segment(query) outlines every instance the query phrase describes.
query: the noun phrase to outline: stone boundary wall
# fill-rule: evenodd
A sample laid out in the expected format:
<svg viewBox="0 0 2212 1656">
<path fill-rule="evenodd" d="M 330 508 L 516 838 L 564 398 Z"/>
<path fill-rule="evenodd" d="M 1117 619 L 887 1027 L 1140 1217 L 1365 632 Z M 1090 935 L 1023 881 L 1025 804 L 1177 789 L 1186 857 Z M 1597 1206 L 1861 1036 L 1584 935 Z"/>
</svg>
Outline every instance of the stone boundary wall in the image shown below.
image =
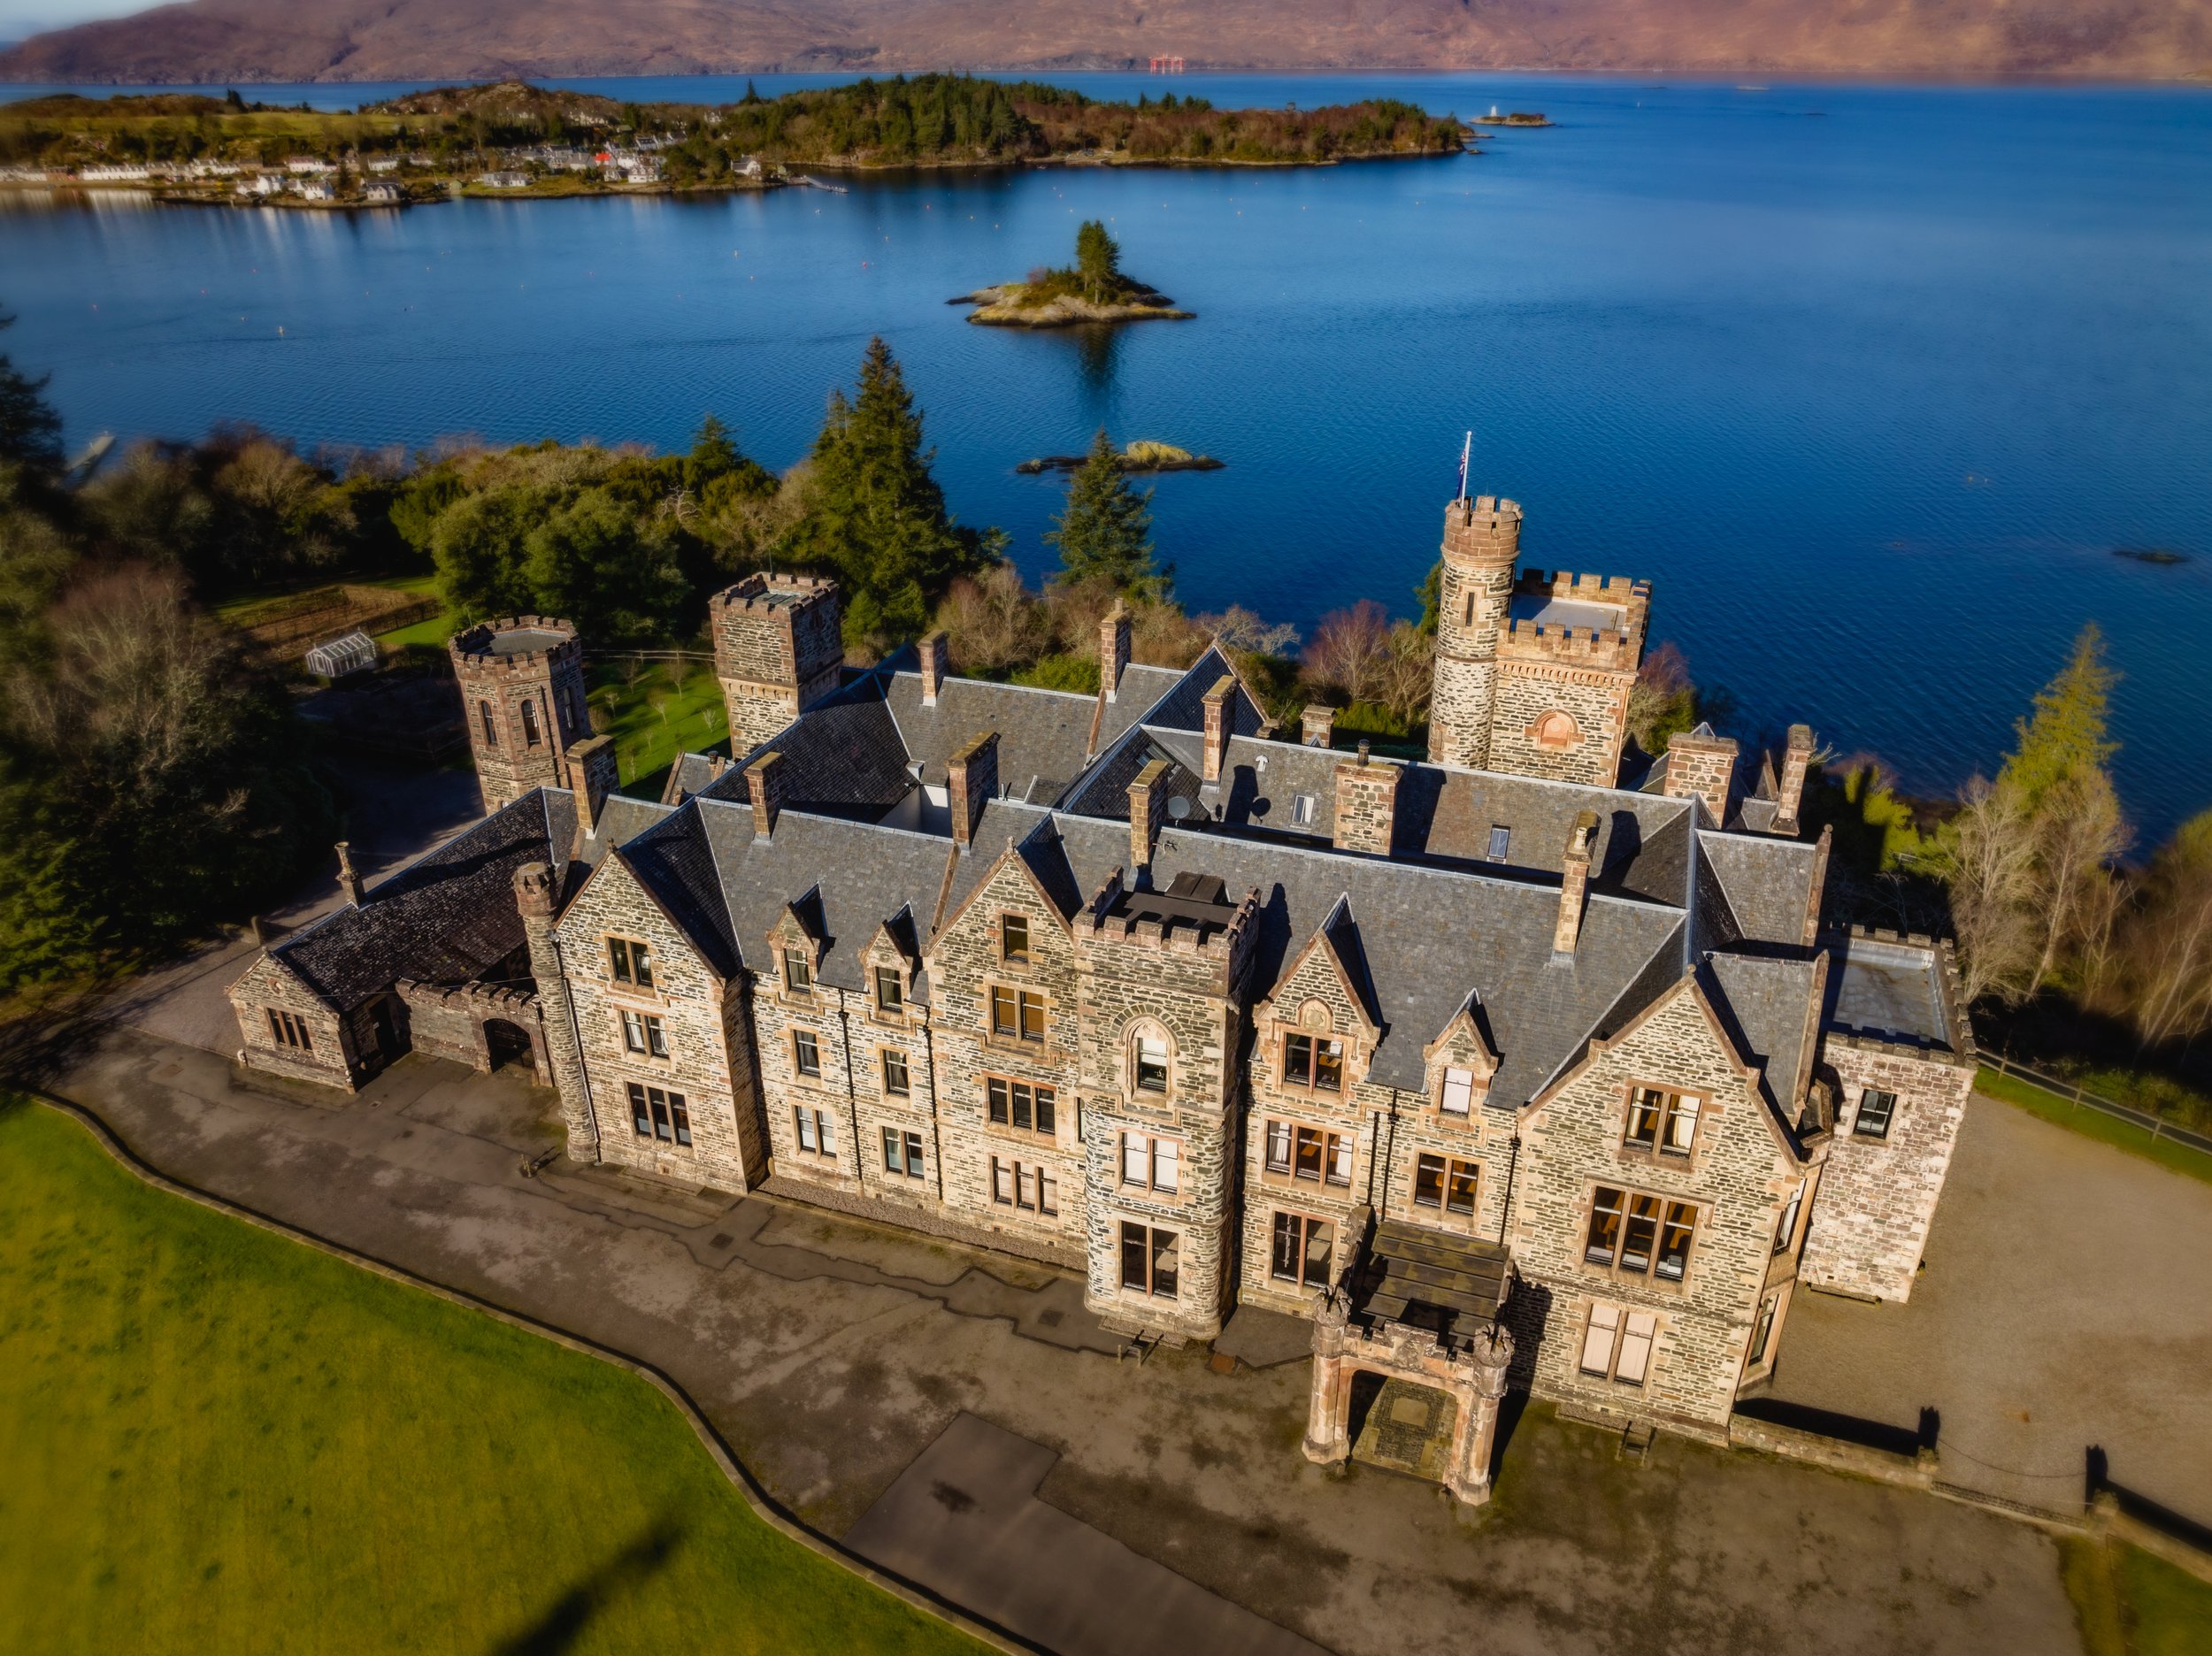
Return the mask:
<svg viewBox="0 0 2212 1656">
<path fill-rule="evenodd" d="M 780 1534 L 872 1585 L 1008 1656 L 1033 1656 L 1033 1648 L 997 1627 L 865 1560 L 796 1521 L 769 1494 L 680 1384 L 664 1371 L 639 1358 L 464 1291 L 457 1290 L 172 1177 L 141 1159 L 96 1113 L 76 1102 L 27 1088 L 24 1095 L 80 1122 L 121 1168 L 152 1187 L 382 1276 L 627 1370 L 654 1386 L 678 1409 L 717 1467 L 743 1499 L 752 1514 Z"/>
<path fill-rule="evenodd" d="M 414 1052 L 465 1064 L 488 1074 L 493 1064 L 485 1025 L 491 1019 L 501 1019 L 517 1025 L 529 1039 L 533 1062 L 541 1076 L 550 1078 L 537 995 L 511 986 L 472 983 L 457 985 L 442 985 L 401 978 L 393 990 L 407 1008 L 410 1040 Z"/>
<path fill-rule="evenodd" d="M 1938 1453 L 1926 1448 L 1914 1457 L 1738 1414 L 1731 1416 L 1726 1438 L 1732 1447 L 1758 1451 L 1785 1458 L 1861 1476 L 1901 1487 L 1930 1491 L 1937 1482 Z"/>
</svg>

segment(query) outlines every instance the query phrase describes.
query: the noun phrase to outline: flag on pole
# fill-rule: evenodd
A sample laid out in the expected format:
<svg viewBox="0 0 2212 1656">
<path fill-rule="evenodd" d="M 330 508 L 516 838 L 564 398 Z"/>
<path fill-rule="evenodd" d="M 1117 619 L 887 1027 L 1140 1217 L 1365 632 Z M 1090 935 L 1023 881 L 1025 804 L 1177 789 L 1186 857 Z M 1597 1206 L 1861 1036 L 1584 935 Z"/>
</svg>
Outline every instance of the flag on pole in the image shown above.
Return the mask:
<svg viewBox="0 0 2212 1656">
<path fill-rule="evenodd" d="M 1458 499 L 1463 501 L 1467 498 L 1471 448 L 1471 429 L 1466 434 L 1458 475 Z"/>
</svg>

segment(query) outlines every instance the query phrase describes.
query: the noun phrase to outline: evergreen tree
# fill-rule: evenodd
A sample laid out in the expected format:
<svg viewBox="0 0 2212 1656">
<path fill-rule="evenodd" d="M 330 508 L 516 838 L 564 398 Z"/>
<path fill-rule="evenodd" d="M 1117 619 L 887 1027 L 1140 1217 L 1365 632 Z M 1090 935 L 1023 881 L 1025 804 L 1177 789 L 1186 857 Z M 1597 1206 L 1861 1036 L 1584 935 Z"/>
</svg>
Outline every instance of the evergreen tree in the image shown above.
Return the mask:
<svg viewBox="0 0 2212 1656">
<path fill-rule="evenodd" d="M 50 476 L 59 472 L 63 459 L 60 416 L 42 398 L 48 377 L 34 380 L 18 371 L 8 356 L 0 353 L 0 464 L 18 465 L 36 475 Z M 13 326 L 15 317 L 0 312 L 0 332 Z"/>
<path fill-rule="evenodd" d="M 854 397 L 833 392 L 824 426 L 812 449 L 805 511 L 778 550 L 787 559 L 830 571 L 844 584 L 847 636 L 887 643 L 912 638 L 926 627 L 932 604 L 954 578 L 988 563 L 1003 537 L 958 526 L 948 512 L 941 489 L 930 472 L 935 451 L 924 448 L 923 421 L 889 348 L 878 337 L 867 348 Z"/>
<path fill-rule="evenodd" d="M 1083 464 L 1072 476 L 1067 505 L 1045 540 L 1058 548 L 1063 564 L 1062 581 L 1072 585 L 1096 580 L 1143 601 L 1164 602 L 1172 584 L 1172 569 L 1156 566 L 1149 538 L 1151 491 L 1133 489 L 1104 428 L 1099 429 Z"/>
<path fill-rule="evenodd" d="M 2107 739 L 2110 694 L 2117 676 L 2107 661 L 2101 630 L 2093 623 L 2085 626 L 2077 639 L 2068 664 L 2035 698 L 2032 717 L 2016 724 L 2018 745 L 2000 772 L 1997 784 L 2018 788 L 2032 812 L 2061 784 L 2080 781 L 2103 772 L 2117 745 Z"/>
<path fill-rule="evenodd" d="M 1089 219 L 1079 226 L 1076 242 L 1077 270 L 1087 297 L 1099 303 L 1111 296 L 1124 283 L 1118 264 L 1118 245 L 1102 222 Z"/>
</svg>

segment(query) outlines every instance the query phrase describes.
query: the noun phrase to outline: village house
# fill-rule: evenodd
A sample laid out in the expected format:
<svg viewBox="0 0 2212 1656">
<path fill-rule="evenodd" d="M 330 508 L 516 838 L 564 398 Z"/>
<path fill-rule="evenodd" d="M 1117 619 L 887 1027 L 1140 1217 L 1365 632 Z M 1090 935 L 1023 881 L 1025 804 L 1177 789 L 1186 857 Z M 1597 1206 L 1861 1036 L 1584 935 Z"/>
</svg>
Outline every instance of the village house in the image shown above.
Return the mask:
<svg viewBox="0 0 2212 1656">
<path fill-rule="evenodd" d="M 1104 1323 L 1135 1338 L 1210 1339 L 1241 1305 L 1311 1319 L 1315 1355 L 1306 1453 L 1333 1462 L 1376 1426 L 1379 1394 L 1420 1419 L 1412 1466 L 1471 1504 L 1485 1499 L 1500 1399 L 1523 1386 L 1586 1415 L 1721 1440 L 1736 1404 L 1770 1379 L 1799 1289 L 1906 1299 L 1972 1080 L 1972 1048 L 1945 945 L 1822 928 L 1829 839 L 1801 822 L 1812 732 L 1753 760 L 1703 725 L 1647 756 L 1627 737 L 1627 688 L 1641 659 L 1651 595 L 1640 581 L 1518 571 L 1519 507 L 1485 496 L 1448 505 L 1432 731 L 1425 761 L 1338 748 L 1328 708 L 1279 730 L 1218 648 L 1180 671 L 1133 663 L 1128 615 L 1102 618 L 1094 696 L 960 678 L 940 633 L 864 671 L 843 668 L 834 583 L 756 574 L 710 605 L 734 756 L 684 755 L 654 803 L 616 795 L 608 739 L 588 733 L 574 628 L 534 616 L 475 627 L 452 647 L 489 818 L 369 891 L 306 932 L 274 941 L 233 989 L 248 1065 L 351 1087 L 411 1045 L 483 1065 L 525 1054 L 557 1094 L 570 1156 L 693 1187 L 771 1193 L 1068 1268 Z"/>
</svg>

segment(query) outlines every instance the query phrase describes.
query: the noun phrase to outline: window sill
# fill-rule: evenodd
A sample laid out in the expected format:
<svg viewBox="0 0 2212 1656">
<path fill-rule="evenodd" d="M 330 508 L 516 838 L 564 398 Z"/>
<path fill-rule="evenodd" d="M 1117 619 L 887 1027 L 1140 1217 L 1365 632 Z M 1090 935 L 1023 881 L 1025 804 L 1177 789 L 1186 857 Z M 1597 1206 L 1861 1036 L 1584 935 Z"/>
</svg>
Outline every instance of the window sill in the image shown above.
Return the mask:
<svg viewBox="0 0 2212 1656">
<path fill-rule="evenodd" d="M 1309 1192 L 1344 1202 L 1350 1202 L 1355 1184 L 1349 1181 L 1317 1180 L 1263 1167 L 1260 1177 L 1263 1186 L 1270 1189 Z"/>
<path fill-rule="evenodd" d="M 1580 1275 L 1587 1278 L 1604 1281 L 1619 1292 L 1645 1291 L 1678 1300 L 1687 1297 L 1694 1281 L 1686 1275 L 1681 1279 L 1663 1278 L 1653 1275 L 1620 1271 L 1616 1268 L 1578 1260 Z"/>
</svg>

